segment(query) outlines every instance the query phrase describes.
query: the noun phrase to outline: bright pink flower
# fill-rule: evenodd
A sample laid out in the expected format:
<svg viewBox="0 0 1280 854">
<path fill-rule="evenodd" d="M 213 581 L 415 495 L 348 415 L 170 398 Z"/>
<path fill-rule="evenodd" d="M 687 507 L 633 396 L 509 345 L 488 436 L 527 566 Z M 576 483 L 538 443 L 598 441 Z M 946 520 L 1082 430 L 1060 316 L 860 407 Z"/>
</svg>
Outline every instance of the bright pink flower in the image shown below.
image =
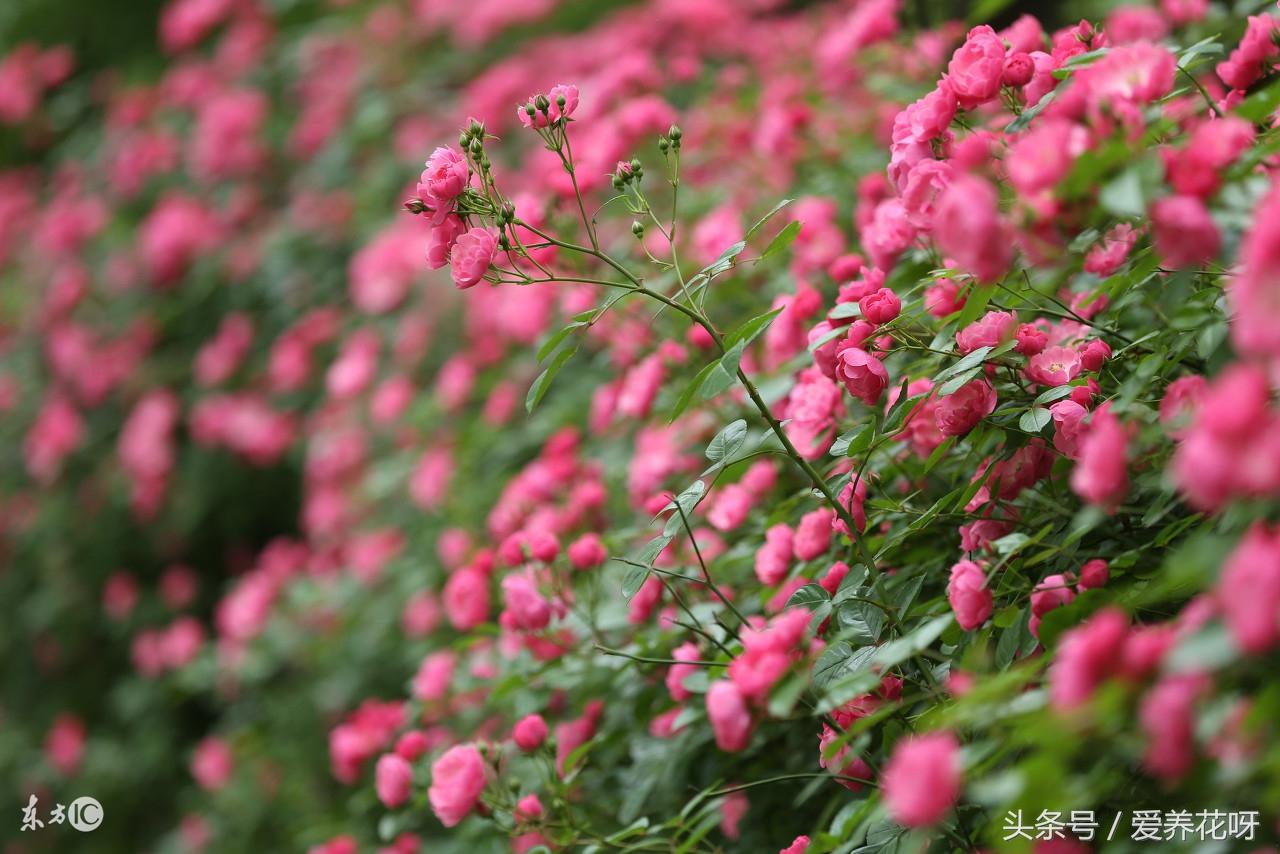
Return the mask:
<svg viewBox="0 0 1280 854">
<path fill-rule="evenodd" d="M 1080 568 L 1078 588 L 1082 592 L 1088 589 L 1102 588 L 1109 581 L 1109 565 L 1107 561 L 1100 559 L 1094 559 L 1087 562 Z"/>
<path fill-rule="evenodd" d="M 1152 206 L 1151 211 L 1156 251 L 1168 267 L 1179 268 L 1195 267 L 1213 260 L 1219 252 L 1221 239 L 1218 229 L 1203 202 L 1194 196 L 1171 196 L 1157 200 Z"/>
<path fill-rule="evenodd" d="M 996 347 L 1014 336 L 1017 326 L 1017 319 L 1012 313 L 1001 311 L 989 311 L 956 333 L 957 348 L 964 355 L 982 347 Z"/>
<path fill-rule="evenodd" d="M 993 185 L 978 176 L 957 175 L 938 198 L 933 225 L 934 238 L 942 254 L 954 258 L 959 267 L 985 282 L 996 281 L 1006 272 L 1012 260 L 1012 246 L 1007 227 L 1000 216 L 997 191 Z"/>
<path fill-rule="evenodd" d="M 969 432 L 984 418 L 993 412 L 997 403 L 997 396 L 993 387 L 986 380 L 976 379 L 966 384 L 951 394 L 940 397 L 934 410 L 937 427 L 944 436 L 960 436 Z"/>
<path fill-rule="evenodd" d="M 443 592 L 445 612 L 451 624 L 460 631 L 467 631 L 485 622 L 489 614 L 489 585 L 487 576 L 482 572 L 467 567 L 452 574 L 446 583 Z"/>
<path fill-rule="evenodd" d="M 454 246 L 465 229 L 465 225 L 461 219 L 455 215 L 449 214 L 443 218 L 439 224 L 432 227 L 428 240 L 426 254 L 428 267 L 433 270 L 442 268 L 450 263 L 450 257 Z"/>
<path fill-rule="evenodd" d="M 593 533 L 586 533 L 569 545 L 567 552 L 568 559 L 575 569 L 582 570 L 594 569 L 602 565 L 609 555 L 599 536 Z"/>
<path fill-rule="evenodd" d="M 539 591 L 531 571 L 511 573 L 502 580 L 505 609 L 505 614 L 509 617 L 516 628 L 526 631 L 540 631 L 550 624 L 552 617 L 552 607 Z"/>
<path fill-rule="evenodd" d="M 375 768 L 375 788 L 379 799 L 386 807 L 394 809 L 407 801 L 412 791 L 413 771 L 408 761 L 395 753 L 388 753 L 380 757 Z"/>
<path fill-rule="evenodd" d="M 1128 622 L 1124 613 L 1114 608 L 1108 608 L 1096 614 L 1084 623 L 1063 633 L 1059 640 L 1057 653 L 1049 672 L 1049 692 L 1053 708 L 1063 712 L 1069 711 L 1087 702 L 1098 685 L 1117 672 L 1121 663 L 1117 652 L 1122 649 L 1128 630 Z"/>
<path fill-rule="evenodd" d="M 526 753 L 534 751 L 545 742 L 548 734 L 548 727 L 541 715 L 531 714 L 518 721 L 513 728 L 513 739 L 518 748 Z"/>
<path fill-rule="evenodd" d="M 826 552 L 830 546 L 832 531 L 831 524 L 835 512 L 828 507 L 823 507 L 805 514 L 797 526 L 794 534 L 793 543 L 795 559 L 805 561 L 813 559 Z"/>
<path fill-rule="evenodd" d="M 451 274 L 456 287 L 460 289 L 470 288 L 482 280 L 491 265 L 497 245 L 497 240 L 494 234 L 485 228 L 475 227 L 458 237 L 454 244 L 451 254 Z"/>
<path fill-rule="evenodd" d="M 474 745 L 466 744 L 452 747 L 433 763 L 431 771 L 431 784 L 427 794 L 433 811 L 445 827 L 453 827 L 474 810 L 489 779 L 490 771 L 481 753 Z"/>
<path fill-rule="evenodd" d="M 234 769 L 234 758 L 230 747 L 225 740 L 215 737 L 207 737 L 197 744 L 191 760 L 191 775 L 201 787 L 209 791 L 218 791 L 229 781 Z"/>
<path fill-rule="evenodd" d="M 1079 374 L 1083 366 L 1082 358 L 1078 350 L 1068 347 L 1056 346 L 1048 348 L 1032 357 L 1028 362 L 1026 373 L 1028 378 L 1039 384 L 1051 387 L 1066 385 Z"/>
<path fill-rule="evenodd" d="M 1075 598 L 1075 594 L 1064 575 L 1054 574 L 1045 577 L 1042 581 L 1037 584 L 1030 597 L 1031 611 L 1034 618 L 1038 619 L 1042 618 L 1051 611 L 1070 603 Z"/>
<path fill-rule="evenodd" d="M 1204 674 L 1191 673 L 1166 677 L 1156 684 L 1142 700 L 1139 711 L 1139 718 L 1148 739 L 1142 765 L 1148 772 L 1169 782 L 1177 782 L 1190 771 L 1195 759 L 1195 703 L 1212 685 Z"/>
<path fill-rule="evenodd" d="M 449 692 L 457 661 L 457 654 L 448 649 L 426 655 L 412 681 L 412 693 L 415 699 L 426 702 L 443 699 Z"/>
<path fill-rule="evenodd" d="M 863 297 L 859 302 L 859 307 L 864 317 L 871 322 L 877 324 L 887 323 L 897 317 L 901 309 L 901 300 L 890 288 L 881 288 L 875 292 Z"/>
<path fill-rule="evenodd" d="M 1199 409 L 1209 383 L 1200 375 L 1182 376 L 1170 383 L 1161 399 L 1159 409 L 1160 422 L 1172 438 L 1179 439 L 1185 437 L 1194 413 Z"/>
<path fill-rule="evenodd" d="M 824 723 L 819 738 L 819 765 L 834 775 L 868 780 L 872 779 L 872 770 L 867 763 L 845 744 L 837 749 L 833 749 L 833 744 L 841 738 L 842 732 Z M 858 791 L 863 788 L 863 784 L 854 780 L 839 779 L 838 783 L 850 791 Z"/>
<path fill-rule="evenodd" d="M 780 850 L 778 854 L 805 854 L 810 843 L 810 838 L 804 834 L 796 837 L 790 845 L 785 848 Z"/>
<path fill-rule="evenodd" d="M 687 700 L 692 694 L 684 685 L 684 679 L 699 670 L 698 666 L 689 664 L 672 664 L 668 669 L 665 681 L 666 686 L 673 699 L 678 703 Z M 675 648 L 672 653 L 672 658 L 677 661 L 696 661 L 700 659 L 700 653 L 695 643 L 687 642 Z"/>
<path fill-rule="evenodd" d="M 955 51 L 948 65 L 944 79 L 954 93 L 961 108 L 970 109 L 997 97 L 1003 76 L 1005 60 L 1005 48 L 1003 42 L 990 26 L 982 25 L 970 30 L 963 45 Z"/>
<path fill-rule="evenodd" d="M 762 584 L 773 586 L 782 581 L 790 570 L 793 551 L 793 533 L 791 528 L 784 524 L 777 524 L 767 530 L 765 543 L 758 549 L 755 559 L 755 573 Z"/>
<path fill-rule="evenodd" d="M 1223 567 L 1215 589 L 1215 595 L 1236 643 L 1246 652 L 1259 654 L 1274 648 L 1280 641 L 1280 528 L 1270 528 L 1256 523 L 1239 542 Z"/>
<path fill-rule="evenodd" d="M 1080 439 L 1086 434 L 1085 420 L 1089 410 L 1069 398 L 1054 403 L 1049 407 L 1054 427 L 1054 435 L 1053 442 L 1055 449 L 1070 459 L 1078 459 Z"/>
<path fill-rule="evenodd" d="M 869 406 L 876 405 L 888 383 L 888 374 L 880 360 L 859 347 L 849 346 L 842 349 L 837 353 L 835 365 L 836 378 L 843 384 L 848 392 Z"/>
<path fill-rule="evenodd" d="M 1128 436 L 1125 429 L 1110 411 L 1110 406 L 1104 404 L 1093 415 L 1088 432 L 1079 444 L 1079 457 L 1070 481 L 1073 491 L 1087 502 L 1098 505 L 1113 506 L 1119 503 L 1129 491 L 1127 462 Z"/>
<path fill-rule="evenodd" d="M 742 695 L 732 681 L 722 679 L 713 682 L 707 692 L 706 701 L 708 717 L 712 727 L 717 746 L 722 750 L 728 752 L 738 752 L 744 749 L 749 742 L 752 730 L 752 720 Z"/>
<path fill-rule="evenodd" d="M 550 89 L 547 95 L 550 104 L 548 112 L 551 122 L 569 118 L 576 111 L 579 101 L 579 89 L 576 85 L 558 84 Z M 565 102 L 561 105 L 561 100 Z"/>
<path fill-rule="evenodd" d="M 882 793 L 890 815 L 898 823 L 908 827 L 920 827 L 934 824 L 944 818 L 959 798 L 962 779 L 959 745 L 954 735 L 948 732 L 937 732 L 921 735 L 908 736 L 895 745 L 893 754 L 883 770 Z"/>
<path fill-rule="evenodd" d="M 993 609 L 993 595 L 986 585 L 985 573 L 981 567 L 972 561 L 964 560 L 952 566 L 947 592 L 948 599 L 955 614 L 957 622 L 963 630 L 970 631 L 980 626 L 991 616 Z"/>
<path fill-rule="evenodd" d="M 418 187 L 419 195 L 430 204 L 441 205 L 452 202 L 466 187 L 469 177 L 469 168 L 465 157 L 461 151 L 447 147 L 437 147 L 426 163 L 426 167 L 421 175 Z"/>
</svg>

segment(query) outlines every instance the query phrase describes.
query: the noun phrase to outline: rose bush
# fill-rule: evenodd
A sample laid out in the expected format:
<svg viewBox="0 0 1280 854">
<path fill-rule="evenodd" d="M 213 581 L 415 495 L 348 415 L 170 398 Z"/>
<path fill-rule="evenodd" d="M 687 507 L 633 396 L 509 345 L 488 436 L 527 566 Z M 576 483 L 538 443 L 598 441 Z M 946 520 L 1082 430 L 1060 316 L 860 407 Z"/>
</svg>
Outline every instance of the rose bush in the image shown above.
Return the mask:
<svg viewBox="0 0 1280 854">
<path fill-rule="evenodd" d="M 6 650 L 0 752 L 16 805 L 97 796 L 108 818 L 92 839 L 105 850 L 610 851 L 1092 850 L 1117 815 L 1129 845 L 1141 810 L 1183 814 L 1162 844 L 1189 848 L 1216 830 L 1213 810 L 1237 813 L 1222 847 L 1255 851 L 1280 835 L 1277 648 L 1280 644 L 1280 186 L 1276 177 L 1279 17 L 1259 3 L 1249 16 L 1186 0 L 1120 8 L 1074 23 L 1014 14 L 968 26 L 885 0 L 814 3 L 365 3 L 289 13 L 270 4 L 173 0 L 157 24 L 167 60 L 159 77 L 77 74 L 68 50 L 24 45 L 0 63 L 0 118 L 23 157 L 1 176 L 0 552 Z M 57 847 L 66 828 L 18 831 L 13 851 Z"/>
</svg>

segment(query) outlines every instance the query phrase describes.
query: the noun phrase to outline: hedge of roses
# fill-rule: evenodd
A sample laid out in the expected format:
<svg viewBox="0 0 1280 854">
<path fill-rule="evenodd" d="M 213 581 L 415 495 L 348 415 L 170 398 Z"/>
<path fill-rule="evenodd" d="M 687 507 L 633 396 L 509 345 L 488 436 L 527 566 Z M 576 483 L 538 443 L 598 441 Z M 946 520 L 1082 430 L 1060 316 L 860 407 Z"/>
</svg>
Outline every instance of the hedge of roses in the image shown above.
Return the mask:
<svg viewBox="0 0 1280 854">
<path fill-rule="evenodd" d="M 0 61 L 0 122 L 28 159 L 0 176 L 0 641 L 6 651 L 0 746 L 14 850 L 261 851 L 919 851 L 1143 849 L 1129 821 L 1144 809 L 1184 815 L 1155 844 L 1177 850 L 1214 838 L 1207 810 L 1256 816 L 1210 850 L 1256 850 L 1280 836 L 1280 403 L 1279 18 L 1273 4 L 1162 0 L 1066 25 L 1028 15 L 946 24 L 899 0 L 719 0 L 286 3 L 172 0 L 158 23 L 163 73 L 78 73 L 69 48 L 23 44 Z M 107 816 L 91 837 L 54 824 L 18 832 L 18 810 L 34 794 L 46 805 L 92 794 Z"/>
</svg>

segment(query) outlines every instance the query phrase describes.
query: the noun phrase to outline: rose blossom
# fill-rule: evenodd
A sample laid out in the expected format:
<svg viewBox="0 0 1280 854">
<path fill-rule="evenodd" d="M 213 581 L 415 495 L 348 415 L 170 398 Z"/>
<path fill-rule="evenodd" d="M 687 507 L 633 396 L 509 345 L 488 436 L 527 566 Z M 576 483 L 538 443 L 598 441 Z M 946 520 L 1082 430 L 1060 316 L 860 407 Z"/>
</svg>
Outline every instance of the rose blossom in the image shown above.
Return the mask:
<svg viewBox="0 0 1280 854">
<path fill-rule="evenodd" d="M 488 781 L 489 771 L 484 759 L 477 747 L 471 744 L 453 746 L 434 762 L 431 769 L 431 784 L 428 795 L 432 810 L 445 827 L 453 827 L 462 821 L 477 805 Z"/>
<path fill-rule="evenodd" d="M 949 731 L 908 736 L 897 744 L 883 772 L 882 791 L 890 816 L 898 823 L 908 827 L 919 827 L 933 824 L 944 818 L 959 797 L 961 782 L 959 746 L 954 736 Z"/>
<path fill-rule="evenodd" d="M 839 351 L 836 357 L 835 371 L 836 377 L 852 395 L 870 406 L 876 404 L 888 383 L 888 375 L 882 363 L 871 354 L 856 346 L 849 346 Z"/>
<path fill-rule="evenodd" d="M 947 591 L 948 598 L 961 628 L 970 631 L 980 626 L 991 616 L 993 608 L 993 597 L 991 591 L 986 587 L 985 574 L 981 567 L 972 561 L 965 560 L 955 564 L 952 568 Z"/>
<path fill-rule="evenodd" d="M 482 280 L 492 262 L 497 245 L 497 238 L 489 230 L 479 227 L 475 227 L 458 237 L 451 252 L 451 274 L 456 287 L 460 289 L 470 288 Z"/>
<path fill-rule="evenodd" d="M 940 398 L 934 411 L 936 424 L 940 432 L 946 436 L 961 436 L 973 429 L 980 421 L 994 411 L 997 401 L 996 393 L 993 387 L 984 380 L 978 379 L 969 382 L 953 393 Z"/>
</svg>

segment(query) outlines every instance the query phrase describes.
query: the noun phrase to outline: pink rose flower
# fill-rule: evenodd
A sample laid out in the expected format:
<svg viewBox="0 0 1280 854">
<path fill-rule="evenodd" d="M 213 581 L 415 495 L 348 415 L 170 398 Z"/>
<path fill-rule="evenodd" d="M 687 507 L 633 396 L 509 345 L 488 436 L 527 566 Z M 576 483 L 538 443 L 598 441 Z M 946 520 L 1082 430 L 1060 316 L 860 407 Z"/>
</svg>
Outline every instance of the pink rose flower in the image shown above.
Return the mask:
<svg viewBox="0 0 1280 854">
<path fill-rule="evenodd" d="M 1215 594 L 1228 627 L 1240 648 L 1250 653 L 1259 654 L 1274 648 L 1280 640 L 1280 529 L 1255 524 L 1245 535 L 1226 561 L 1215 589 Z"/>
<path fill-rule="evenodd" d="M 937 199 L 933 224 L 934 239 L 943 255 L 954 258 L 958 266 L 985 282 L 996 281 L 1006 272 L 1012 260 L 1013 248 L 1006 225 L 1000 215 L 998 194 L 994 186 L 984 179 L 973 175 L 956 175 Z"/>
<path fill-rule="evenodd" d="M 1086 431 L 1085 419 L 1089 411 L 1085 407 L 1070 399 L 1065 399 L 1056 402 L 1049 407 L 1054 427 L 1054 448 L 1070 459 L 1078 458 L 1080 440 Z"/>
<path fill-rule="evenodd" d="M 394 753 L 388 753 L 379 758 L 375 768 L 375 788 L 378 797 L 387 808 L 395 808 L 406 802 L 411 794 L 413 773 L 411 765 L 402 757 Z"/>
<path fill-rule="evenodd" d="M 518 721 L 513 728 L 513 739 L 518 748 L 526 753 L 534 751 L 545 742 L 548 734 L 548 727 L 541 715 L 531 714 Z"/>
<path fill-rule="evenodd" d="M 948 599 L 956 616 L 957 622 L 963 630 L 970 631 L 979 627 L 990 617 L 993 611 L 993 597 L 991 591 L 986 587 L 985 574 L 982 568 L 972 561 L 965 560 L 955 564 L 952 568 L 947 591 Z"/>
<path fill-rule="evenodd" d="M 711 684 L 706 696 L 707 711 L 717 745 L 722 750 L 728 752 L 737 752 L 743 750 L 750 740 L 752 729 L 751 717 L 742 695 L 734 683 L 724 678 Z"/>
<path fill-rule="evenodd" d="M 1109 565 L 1107 561 L 1100 559 L 1094 559 L 1084 563 L 1079 572 L 1078 589 L 1082 592 L 1088 589 L 1094 589 L 1104 587 L 1109 579 Z"/>
<path fill-rule="evenodd" d="M 1066 385 L 1079 374 L 1083 366 L 1080 353 L 1072 348 L 1058 346 L 1048 348 L 1029 359 L 1026 371 L 1028 378 L 1037 383 L 1051 387 Z"/>
<path fill-rule="evenodd" d="M 881 361 L 859 347 L 850 346 L 844 348 L 837 353 L 835 363 L 836 377 L 852 395 L 870 406 L 877 403 L 888 383 L 888 374 Z"/>
<path fill-rule="evenodd" d="M 1012 313 L 1001 311 L 989 311 L 980 318 L 956 333 L 957 349 L 965 355 L 985 346 L 995 347 L 1003 343 L 1015 334 L 1017 319 Z"/>
<path fill-rule="evenodd" d="M 954 93 L 961 108 L 970 109 L 994 98 L 998 94 L 1004 73 L 1005 59 L 1005 48 L 1003 42 L 990 26 L 982 25 L 970 30 L 963 45 L 955 51 L 948 65 L 945 79 Z"/>
<path fill-rule="evenodd" d="M 429 236 L 426 253 L 429 269 L 440 269 L 448 264 L 452 250 L 458 238 L 463 232 L 465 226 L 461 219 L 455 215 L 449 214 L 437 226 L 433 227 Z"/>
<path fill-rule="evenodd" d="M 864 317 L 871 322 L 877 324 L 887 323 L 899 315 L 901 308 L 901 300 L 890 288 L 881 288 L 873 293 L 862 297 L 859 301 L 859 307 Z"/>
<path fill-rule="evenodd" d="M 552 122 L 571 117 L 577 108 L 579 101 L 579 92 L 578 87 L 573 85 L 560 84 L 553 87 L 547 94 L 548 100 L 550 101 L 549 116 Z M 560 105 L 560 99 L 564 99 L 564 106 Z"/>
<path fill-rule="evenodd" d="M 1194 196 L 1171 196 L 1157 200 L 1152 206 L 1151 213 L 1156 251 L 1166 265 L 1175 268 L 1195 267 L 1213 260 L 1218 254 L 1221 244 L 1221 238 L 1218 229 L 1203 202 Z"/>
<path fill-rule="evenodd" d="M 1128 438 L 1124 428 L 1111 412 L 1108 403 L 1095 412 L 1087 434 L 1080 443 L 1079 458 L 1070 480 L 1073 491 L 1087 502 L 1098 505 L 1113 506 L 1119 503 L 1128 492 L 1127 452 Z"/>
<path fill-rule="evenodd" d="M 997 396 L 993 387 L 984 380 L 976 379 L 966 384 L 952 394 L 940 398 L 934 411 L 936 425 L 941 433 L 946 436 L 959 436 L 968 433 L 984 418 L 993 412 L 997 403 Z"/>
<path fill-rule="evenodd" d="M 1086 702 L 1101 682 L 1118 672 L 1121 662 L 1118 651 L 1123 649 L 1128 630 L 1127 619 L 1124 613 L 1113 607 L 1100 612 L 1081 625 L 1063 633 L 1059 641 L 1057 653 L 1049 672 L 1049 690 L 1051 703 L 1058 711 L 1069 711 Z"/>
<path fill-rule="evenodd" d="M 457 149 L 446 147 L 438 147 L 427 160 L 425 169 L 422 173 L 418 187 L 419 194 L 430 203 L 434 201 L 437 205 L 451 201 L 461 193 L 468 183 L 469 171 L 465 156 Z"/>
<path fill-rule="evenodd" d="M 960 764 L 959 746 L 954 736 L 947 731 L 906 737 L 897 744 L 883 772 L 882 791 L 890 816 L 898 823 L 908 827 L 919 827 L 934 824 L 944 818 L 959 798 L 962 779 Z"/>
<path fill-rule="evenodd" d="M 467 289 L 481 281 L 491 264 L 497 245 L 497 240 L 493 233 L 486 229 L 475 227 L 458 237 L 454 244 L 451 254 L 451 274 L 456 287 L 460 289 Z"/>
<path fill-rule="evenodd" d="M 433 763 L 428 797 L 433 811 L 445 827 L 453 827 L 462 821 L 477 805 L 489 779 L 489 769 L 479 750 L 471 744 L 453 746 Z"/>
</svg>

